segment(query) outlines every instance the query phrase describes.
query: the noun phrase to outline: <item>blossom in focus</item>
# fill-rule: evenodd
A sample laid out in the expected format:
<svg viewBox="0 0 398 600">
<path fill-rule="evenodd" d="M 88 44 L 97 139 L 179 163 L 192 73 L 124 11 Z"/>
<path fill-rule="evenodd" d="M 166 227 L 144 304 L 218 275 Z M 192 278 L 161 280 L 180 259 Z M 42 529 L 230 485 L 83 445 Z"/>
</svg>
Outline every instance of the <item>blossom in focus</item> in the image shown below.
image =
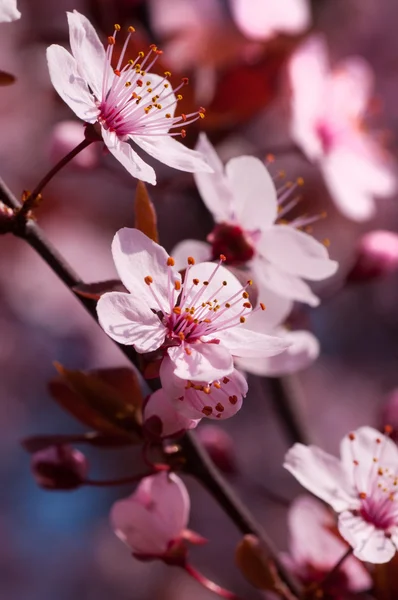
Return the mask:
<svg viewBox="0 0 398 600">
<path fill-rule="evenodd" d="M 17 20 L 21 17 L 21 13 L 17 8 L 17 4 L 16 0 L 0 0 L 0 22 L 9 22 Z"/>
<path fill-rule="evenodd" d="M 190 499 L 184 483 L 177 475 L 162 472 L 153 476 L 144 478 L 136 490 L 129 498 L 118 501 L 113 505 L 110 517 L 112 526 L 117 536 L 128 545 L 136 558 L 147 559 L 165 559 L 182 546 L 188 522 L 190 509 Z"/>
<path fill-rule="evenodd" d="M 60 160 L 75 148 L 78 144 L 82 142 L 84 138 L 84 130 L 81 123 L 71 120 L 66 120 L 55 125 L 52 131 L 50 142 L 50 151 L 56 163 Z M 77 166 L 83 169 L 89 169 L 97 166 L 99 157 L 98 148 L 94 145 L 90 145 L 74 157 L 73 161 L 73 165 Z"/>
<path fill-rule="evenodd" d="M 201 417 L 197 419 L 186 418 L 181 412 L 176 409 L 163 389 L 163 387 L 150 395 L 143 409 L 144 429 L 151 437 L 159 438 L 176 437 L 188 430 L 196 427 L 200 421 Z"/>
<path fill-rule="evenodd" d="M 337 532 L 333 532 L 334 520 L 328 509 L 320 502 L 309 496 L 300 496 L 291 505 L 288 516 L 288 524 L 290 536 L 289 554 L 283 555 L 283 560 L 286 565 L 305 586 L 315 583 L 321 583 L 347 551 L 347 546 L 338 536 Z M 349 556 L 342 564 L 337 572 L 327 580 L 325 592 L 327 597 L 344 597 L 347 592 L 357 593 L 369 589 L 372 585 L 372 580 L 366 568 L 356 558 Z"/>
<path fill-rule="evenodd" d="M 309 159 L 317 163 L 333 198 L 340 211 L 347 217 L 357 221 L 363 221 L 372 217 L 375 211 L 374 196 L 389 196 L 396 190 L 396 179 L 393 172 L 390 158 L 364 126 L 364 121 L 371 97 L 374 79 L 369 66 L 361 57 L 352 57 L 345 60 L 331 71 L 328 59 L 326 44 L 322 37 L 318 36 L 309 39 L 296 51 L 290 60 L 288 70 L 291 87 L 291 109 L 292 113 L 291 132 L 295 141 L 303 150 Z"/>
<path fill-rule="evenodd" d="M 181 96 L 176 94 L 186 82 L 186 78 L 174 91 L 168 80 L 170 73 L 166 72 L 163 77 L 149 72 L 161 52 L 152 44 L 147 56 L 141 51 L 135 60 L 129 60 L 123 65 L 129 40 L 134 31 L 131 26 L 116 66 L 112 68 L 112 60 L 117 34 L 121 27 L 116 24 L 114 34 L 108 38 L 108 46 L 106 52 L 89 20 L 75 10 L 67 13 L 72 54 L 59 45 L 52 45 L 46 50 L 51 81 L 59 95 L 81 119 L 88 123 L 99 125 L 102 138 L 108 149 L 134 177 L 150 183 L 156 184 L 155 171 L 133 149 L 132 142 L 153 157 L 167 165 L 187 172 L 212 171 L 200 153 L 189 149 L 173 138 L 180 135 L 185 136 L 185 126 L 204 116 L 203 108 L 197 112 L 174 117 L 177 103 Z"/>
<path fill-rule="evenodd" d="M 277 33 L 298 34 L 304 31 L 309 27 L 311 20 L 310 4 L 308 0 L 230 0 L 232 12 L 237 25 L 244 35 L 251 39 L 258 40 L 262 40 L 271 37 Z"/>
<path fill-rule="evenodd" d="M 340 449 L 341 456 L 340 460 L 315 446 L 294 445 L 286 455 L 284 465 L 304 487 L 330 505 L 338 514 L 338 529 L 342 537 L 352 546 L 354 554 L 358 559 L 372 563 L 384 563 L 390 561 L 396 552 L 398 543 L 398 448 L 390 438 L 369 427 L 362 427 L 343 438 Z"/>
<path fill-rule="evenodd" d="M 225 255 L 228 264 L 246 264 L 250 269 L 253 279 L 266 296 L 267 289 L 283 297 L 308 303 L 314 307 L 320 302 L 303 279 L 318 281 L 334 275 L 338 263 L 329 259 L 328 252 L 325 246 L 298 228 L 308 225 L 308 220 L 299 218 L 287 224 L 279 222 L 295 203 L 294 199 L 289 201 L 294 186 L 282 186 L 279 197 L 274 183 L 265 165 L 256 157 L 244 156 L 231 159 L 224 167 L 206 136 L 201 134 L 197 147 L 207 158 L 214 170 L 214 174 L 195 174 L 195 180 L 202 199 L 216 222 L 215 230 L 207 237 L 210 243 L 185 241 L 172 251 L 178 265 L 182 264 L 180 256 L 189 249 L 196 259 L 209 260 L 221 253 Z"/>
<path fill-rule="evenodd" d="M 251 280 L 244 286 L 222 264 L 225 257 L 221 257 L 218 264 L 208 262 L 198 264 L 189 256 L 183 283 L 174 263 L 174 259 L 160 246 L 136 229 L 123 228 L 116 234 L 112 246 L 112 253 L 119 276 L 129 293 L 113 292 L 103 294 L 97 305 L 99 322 L 108 335 L 118 343 L 132 345 L 140 353 L 159 352 L 159 358 L 166 356 L 171 360 L 161 371 L 162 387 L 167 391 L 168 387 L 174 387 L 173 377 L 196 382 L 212 382 L 233 373 L 233 356 L 261 357 L 280 353 L 288 346 L 288 342 L 265 334 L 245 330 L 241 327 L 256 309 L 252 309 L 247 290 L 251 284 Z M 258 310 L 264 308 L 261 303 Z"/>
<path fill-rule="evenodd" d="M 396 232 L 381 230 L 375 230 L 367 233 L 360 239 L 357 250 L 356 261 L 348 276 L 348 281 L 367 281 L 381 277 L 398 270 L 398 236 Z"/>
</svg>

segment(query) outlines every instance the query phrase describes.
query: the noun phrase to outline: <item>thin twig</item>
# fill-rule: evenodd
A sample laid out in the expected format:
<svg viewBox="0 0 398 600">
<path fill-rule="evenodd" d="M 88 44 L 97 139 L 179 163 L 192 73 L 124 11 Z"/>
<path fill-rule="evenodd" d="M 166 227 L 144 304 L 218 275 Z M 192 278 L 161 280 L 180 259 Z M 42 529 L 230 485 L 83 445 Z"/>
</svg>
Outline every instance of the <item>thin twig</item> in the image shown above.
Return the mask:
<svg viewBox="0 0 398 600">
<path fill-rule="evenodd" d="M 274 408 L 284 428 L 288 438 L 289 443 L 293 444 L 297 442 L 308 445 L 310 442 L 308 433 L 300 414 L 301 395 L 299 386 L 297 381 L 292 374 L 278 378 L 266 378 L 266 384 L 271 396 Z"/>
</svg>

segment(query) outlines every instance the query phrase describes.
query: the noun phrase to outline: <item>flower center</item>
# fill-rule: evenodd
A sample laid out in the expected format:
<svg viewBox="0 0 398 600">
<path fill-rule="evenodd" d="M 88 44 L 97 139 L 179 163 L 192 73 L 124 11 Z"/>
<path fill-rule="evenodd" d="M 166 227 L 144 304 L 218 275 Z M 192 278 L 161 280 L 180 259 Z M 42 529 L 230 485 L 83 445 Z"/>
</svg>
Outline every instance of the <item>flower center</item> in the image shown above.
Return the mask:
<svg viewBox="0 0 398 600">
<path fill-rule="evenodd" d="M 108 37 L 108 46 L 106 51 L 105 66 L 102 85 L 102 97 L 96 100 L 99 112 L 98 120 L 104 128 L 114 132 L 123 140 L 132 135 L 158 136 L 167 135 L 185 137 L 186 132 L 184 128 L 174 134 L 169 131 L 189 124 L 205 116 L 205 109 L 201 107 L 199 111 L 174 117 L 174 112 L 178 101 L 184 97 L 180 94 L 175 95 L 184 85 L 188 84 L 188 78 L 183 78 L 179 86 L 174 90 L 168 80 L 172 73 L 166 71 L 162 77 L 148 73 L 162 53 L 153 43 L 146 55 L 142 50 L 135 59 L 129 59 L 122 67 L 131 36 L 135 31 L 133 27 L 128 27 L 128 34 L 121 51 L 116 67 L 112 69 L 112 60 L 117 34 L 120 30 L 120 25 L 116 24 L 113 36 Z"/>
<path fill-rule="evenodd" d="M 316 127 L 316 132 L 320 140 L 322 147 L 323 153 L 328 154 L 332 150 L 335 140 L 335 134 L 327 124 L 321 121 Z"/>
<path fill-rule="evenodd" d="M 247 235 L 241 227 L 237 225 L 226 223 L 217 224 L 207 239 L 212 245 L 212 255 L 215 257 L 223 254 L 226 258 L 227 263 L 231 265 L 238 265 L 246 262 L 252 259 L 255 253 L 253 245 Z"/>
</svg>

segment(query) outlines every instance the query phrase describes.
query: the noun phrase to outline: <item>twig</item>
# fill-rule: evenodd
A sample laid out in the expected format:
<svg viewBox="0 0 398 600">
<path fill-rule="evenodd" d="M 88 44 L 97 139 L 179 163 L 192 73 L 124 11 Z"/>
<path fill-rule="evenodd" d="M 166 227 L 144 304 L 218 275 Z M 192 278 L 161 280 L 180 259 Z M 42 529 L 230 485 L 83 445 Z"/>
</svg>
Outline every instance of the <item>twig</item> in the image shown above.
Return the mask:
<svg viewBox="0 0 398 600">
<path fill-rule="evenodd" d="M 279 378 L 267 378 L 266 381 L 267 388 L 269 389 L 275 411 L 283 425 L 290 443 L 294 444 L 297 442 L 307 445 L 310 443 L 307 430 L 301 418 L 300 414 L 301 392 L 297 381 L 292 374 Z"/>
</svg>

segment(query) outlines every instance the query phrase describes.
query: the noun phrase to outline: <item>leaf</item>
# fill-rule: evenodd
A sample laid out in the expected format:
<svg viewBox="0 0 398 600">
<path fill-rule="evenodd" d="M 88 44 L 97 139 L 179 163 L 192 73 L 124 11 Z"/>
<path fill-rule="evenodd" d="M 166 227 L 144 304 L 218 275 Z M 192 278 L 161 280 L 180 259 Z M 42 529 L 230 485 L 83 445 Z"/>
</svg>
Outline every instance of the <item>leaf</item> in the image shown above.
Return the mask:
<svg viewBox="0 0 398 600">
<path fill-rule="evenodd" d="M 0 86 L 7 86 L 12 84 L 16 82 L 16 78 L 14 75 L 4 71 L 0 70 Z"/>
<path fill-rule="evenodd" d="M 49 386 L 52 397 L 76 418 L 88 426 L 104 434 L 113 436 L 129 434 L 130 438 L 140 442 L 142 438 L 140 422 L 142 418 L 141 411 L 142 396 L 137 376 L 132 370 L 124 368 L 103 370 L 88 372 L 68 370 L 58 363 L 54 363 L 62 379 L 56 379 L 50 382 Z"/>
<path fill-rule="evenodd" d="M 114 291 L 120 291 L 125 292 L 127 291 L 120 280 L 115 279 L 101 282 L 89 283 L 82 283 L 72 288 L 75 293 L 82 297 L 98 301 L 99 299 L 104 293 Z"/>
<path fill-rule="evenodd" d="M 154 241 L 158 243 L 159 239 L 157 224 L 157 218 L 154 206 L 149 196 L 145 183 L 139 180 L 137 184 L 134 206 L 135 227 L 138 229 Z"/>
</svg>

